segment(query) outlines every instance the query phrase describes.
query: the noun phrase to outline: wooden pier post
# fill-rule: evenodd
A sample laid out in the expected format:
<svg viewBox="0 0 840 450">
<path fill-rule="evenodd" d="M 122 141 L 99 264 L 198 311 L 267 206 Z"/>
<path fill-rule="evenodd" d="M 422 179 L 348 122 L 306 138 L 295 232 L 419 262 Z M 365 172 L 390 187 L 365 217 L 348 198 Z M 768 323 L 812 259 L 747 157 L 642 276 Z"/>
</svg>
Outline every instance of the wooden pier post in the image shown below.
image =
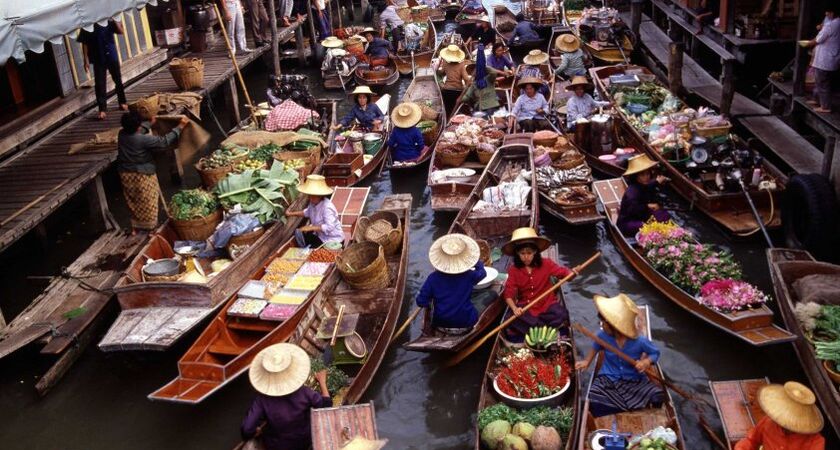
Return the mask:
<svg viewBox="0 0 840 450">
<path fill-rule="evenodd" d="M 306 18 L 308 25 L 310 36 L 310 45 L 311 55 L 316 61 L 320 61 L 322 59 L 319 51 L 319 47 L 317 40 L 317 35 L 314 23 L 314 20 L 311 13 L 312 9 L 310 7 L 310 13 Z"/>
<path fill-rule="evenodd" d="M 306 64 L 306 59 L 304 43 L 304 38 L 303 31 L 301 27 L 297 27 L 295 30 L 295 37 L 297 53 L 299 64 L 304 65 Z"/>
<path fill-rule="evenodd" d="M 99 230 L 111 230 L 115 228 L 115 220 L 111 217 L 101 175 L 97 175 L 87 186 L 87 197 L 89 208 L 89 221 Z"/>
<path fill-rule="evenodd" d="M 734 73 L 735 65 L 735 60 L 727 60 L 723 62 L 723 70 L 721 76 L 721 84 L 722 88 L 721 92 L 720 113 L 725 116 L 730 116 L 732 104 L 735 92 L 735 77 Z"/>
<path fill-rule="evenodd" d="M 238 94 L 236 84 L 233 77 L 230 77 L 226 83 L 224 83 L 225 100 L 229 107 L 234 124 L 234 126 L 238 126 L 241 122 L 241 117 L 239 107 Z"/>
<path fill-rule="evenodd" d="M 828 179 L 831 179 L 833 161 L 835 152 L 836 140 L 836 136 L 828 136 L 826 139 L 823 157 L 821 174 Z"/>
<path fill-rule="evenodd" d="M 631 0 L 631 30 L 636 37 L 636 45 L 639 46 L 641 42 L 640 35 L 640 27 L 642 16 L 642 9 L 644 0 Z"/>
<path fill-rule="evenodd" d="M 275 0 L 269 0 L 268 4 L 270 9 L 271 42 L 271 50 L 274 73 L 276 75 L 280 75 L 281 71 L 280 65 L 279 48 L 279 41 Z"/>
<path fill-rule="evenodd" d="M 682 89 L 682 73 L 684 49 L 684 44 L 681 42 L 672 42 L 669 46 L 668 76 L 669 80 L 669 89 L 677 95 Z"/>
</svg>

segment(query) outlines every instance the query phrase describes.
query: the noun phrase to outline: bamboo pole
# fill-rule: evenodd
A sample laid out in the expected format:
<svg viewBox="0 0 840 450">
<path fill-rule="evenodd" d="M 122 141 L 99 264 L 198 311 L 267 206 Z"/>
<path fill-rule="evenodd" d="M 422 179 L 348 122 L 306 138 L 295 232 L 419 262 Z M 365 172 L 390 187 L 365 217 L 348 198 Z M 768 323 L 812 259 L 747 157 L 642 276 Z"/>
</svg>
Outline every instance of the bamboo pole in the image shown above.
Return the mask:
<svg viewBox="0 0 840 450">
<path fill-rule="evenodd" d="M 257 119 L 255 113 L 255 109 L 253 105 L 237 61 L 236 56 L 231 47 L 229 37 L 225 25 L 225 21 L 218 8 L 218 4 L 214 2 L 213 6 L 217 17 L 220 18 L 219 22 L 227 50 L 235 70 L 239 82 L 245 97 L 251 117 L 254 123 L 257 123 Z M 238 104 L 234 106 L 238 109 Z"/>
</svg>

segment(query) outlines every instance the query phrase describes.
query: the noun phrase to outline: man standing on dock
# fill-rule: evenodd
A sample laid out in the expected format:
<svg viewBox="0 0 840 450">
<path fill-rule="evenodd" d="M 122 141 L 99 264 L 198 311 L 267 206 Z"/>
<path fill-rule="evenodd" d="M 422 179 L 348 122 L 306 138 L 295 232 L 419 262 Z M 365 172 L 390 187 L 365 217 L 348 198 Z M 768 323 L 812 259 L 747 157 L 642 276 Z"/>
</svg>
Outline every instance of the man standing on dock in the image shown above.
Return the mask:
<svg viewBox="0 0 840 450">
<path fill-rule="evenodd" d="M 808 103 L 817 107 L 814 111 L 818 113 L 831 113 L 831 81 L 833 76 L 840 67 L 840 20 L 837 16 L 836 6 L 829 5 L 824 12 L 826 17 L 816 38 L 803 45 L 807 47 L 814 47 L 814 55 L 812 63 L 815 73 L 815 86 L 814 90 L 815 100 L 809 100 Z"/>
<path fill-rule="evenodd" d="M 121 72 L 114 34 L 124 34 L 123 24 L 110 19 L 105 27 L 95 23 L 91 31 L 81 29 L 77 39 L 82 45 L 83 49 L 85 71 L 89 73 L 91 62 L 93 66 L 95 93 L 99 112 L 98 116 L 100 120 L 105 119 L 107 107 L 107 86 L 106 73 L 110 72 L 118 98 L 120 109 L 124 110 L 128 109 L 126 97 L 121 77 Z"/>
<path fill-rule="evenodd" d="M 260 47 L 270 42 L 271 40 L 271 34 L 269 18 L 267 11 L 264 4 L 264 0 L 247 0 L 247 9 L 249 14 L 250 24 L 256 47 Z"/>
</svg>

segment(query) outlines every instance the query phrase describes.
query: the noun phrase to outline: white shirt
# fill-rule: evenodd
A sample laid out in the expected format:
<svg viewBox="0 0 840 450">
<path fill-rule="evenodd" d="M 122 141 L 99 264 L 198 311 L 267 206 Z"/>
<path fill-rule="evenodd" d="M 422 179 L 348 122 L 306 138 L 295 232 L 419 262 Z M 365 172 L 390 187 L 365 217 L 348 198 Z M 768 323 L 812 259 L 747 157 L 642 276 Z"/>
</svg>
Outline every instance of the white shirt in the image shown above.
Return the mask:
<svg viewBox="0 0 840 450">
<path fill-rule="evenodd" d="M 310 220 L 311 225 L 320 227 L 320 231 L 316 232 L 317 237 L 324 243 L 331 242 L 343 242 L 344 235 L 337 210 L 329 198 L 323 198 L 320 202 L 313 206 L 311 205 L 304 209 L 304 216 Z"/>
<path fill-rule="evenodd" d="M 823 22 L 823 26 L 815 39 L 817 43 L 814 53 L 813 67 L 825 71 L 834 71 L 840 69 L 840 18 L 836 18 L 832 20 L 827 20 Z"/>
<path fill-rule="evenodd" d="M 380 20 L 382 24 L 393 30 L 399 26 L 403 26 L 404 22 L 399 16 L 394 5 L 390 5 L 384 9 L 380 15 Z"/>
<path fill-rule="evenodd" d="M 572 126 L 578 118 L 584 118 L 590 116 L 598 106 L 605 106 L 609 104 L 609 102 L 599 102 L 594 100 L 591 95 L 585 94 L 581 97 L 574 95 L 568 100 L 566 105 L 567 109 L 567 125 Z"/>
<path fill-rule="evenodd" d="M 541 109 L 545 112 L 549 111 L 549 106 L 544 96 L 538 92 L 536 92 L 533 98 L 525 94 L 520 95 L 517 99 L 512 110 L 511 114 L 516 117 L 516 121 L 528 120 L 533 118 L 538 115 L 537 110 Z"/>
</svg>

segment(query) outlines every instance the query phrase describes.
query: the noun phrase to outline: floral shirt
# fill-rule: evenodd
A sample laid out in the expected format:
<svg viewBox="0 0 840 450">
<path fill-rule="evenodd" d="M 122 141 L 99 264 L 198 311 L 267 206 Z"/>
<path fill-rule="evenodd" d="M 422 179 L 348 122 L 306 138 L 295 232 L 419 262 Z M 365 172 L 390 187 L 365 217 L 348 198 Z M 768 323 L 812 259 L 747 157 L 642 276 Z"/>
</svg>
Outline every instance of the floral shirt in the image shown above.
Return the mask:
<svg viewBox="0 0 840 450">
<path fill-rule="evenodd" d="M 834 71 L 840 69 L 840 18 L 834 18 L 836 19 L 824 21 L 822 27 L 815 40 L 817 44 L 814 50 L 814 57 L 812 67 L 825 71 Z"/>
<path fill-rule="evenodd" d="M 519 268 L 512 266 L 509 270 L 503 294 L 505 299 L 513 299 L 517 306 L 523 307 L 529 303 L 553 285 L 551 276 L 561 279 L 572 273 L 570 269 L 562 266 L 547 258 L 543 258 L 541 267 L 533 267 L 530 275 L 525 267 Z M 556 300 L 556 295 L 549 295 L 529 309 L 528 313 L 534 316 L 538 316 L 549 308 Z"/>
<path fill-rule="evenodd" d="M 325 243 L 330 242 L 343 242 L 344 236 L 339 216 L 335 207 L 331 200 L 327 198 L 324 198 L 315 205 L 311 205 L 304 209 L 304 216 L 310 220 L 311 225 L 320 226 L 320 231 L 315 233 L 321 241 Z"/>
</svg>

